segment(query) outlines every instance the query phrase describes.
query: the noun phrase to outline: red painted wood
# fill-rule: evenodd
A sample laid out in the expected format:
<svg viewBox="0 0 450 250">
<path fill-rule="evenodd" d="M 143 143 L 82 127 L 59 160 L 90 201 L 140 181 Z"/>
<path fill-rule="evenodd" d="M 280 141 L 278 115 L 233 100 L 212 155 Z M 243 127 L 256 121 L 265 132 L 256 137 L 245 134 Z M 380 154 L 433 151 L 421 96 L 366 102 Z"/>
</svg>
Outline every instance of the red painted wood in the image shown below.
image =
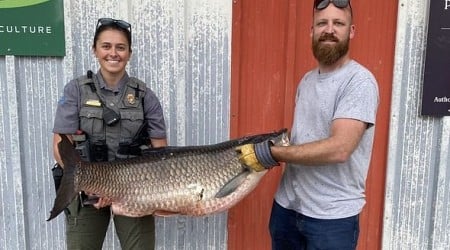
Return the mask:
<svg viewBox="0 0 450 250">
<path fill-rule="evenodd" d="M 231 96 L 231 137 L 271 131 L 286 127 L 290 129 L 294 104 L 294 95 L 298 82 L 305 72 L 315 67 L 316 63 L 311 52 L 311 39 L 309 35 L 312 19 L 312 1 L 286 0 L 233 0 Z M 370 69 L 378 80 L 381 99 L 377 120 L 375 143 L 371 166 L 367 182 L 367 202 L 361 217 L 361 231 L 358 249 L 380 249 L 382 226 L 388 138 L 393 69 L 396 21 L 398 1 L 383 0 L 363 4 L 359 1 L 353 1 L 354 17 L 356 28 L 356 35 L 351 44 L 352 57 Z M 254 192 L 229 211 L 228 226 L 228 248 L 233 250 L 252 249 L 270 249 L 270 237 L 268 231 L 268 221 L 273 198 L 281 175 L 282 167 L 270 171 L 264 178 Z"/>
</svg>

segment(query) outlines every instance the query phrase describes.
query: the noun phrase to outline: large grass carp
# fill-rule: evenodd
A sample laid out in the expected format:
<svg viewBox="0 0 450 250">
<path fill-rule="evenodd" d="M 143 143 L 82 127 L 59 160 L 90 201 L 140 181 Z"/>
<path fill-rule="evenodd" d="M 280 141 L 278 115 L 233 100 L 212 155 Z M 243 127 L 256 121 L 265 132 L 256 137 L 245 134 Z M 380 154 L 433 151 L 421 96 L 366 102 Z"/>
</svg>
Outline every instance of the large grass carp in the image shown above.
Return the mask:
<svg viewBox="0 0 450 250">
<path fill-rule="evenodd" d="M 270 140 L 277 145 L 288 145 L 289 141 L 286 128 L 277 132 L 248 136 L 211 145 L 170 147 L 157 148 L 146 151 L 142 156 L 111 162 L 82 162 L 78 153 L 65 135 L 61 135 L 62 140 L 58 145 L 59 152 L 64 166 L 64 173 L 48 221 L 59 215 L 81 191 L 95 194 L 100 197 L 106 197 L 112 200 L 111 208 L 114 214 L 136 217 L 152 214 L 158 216 L 164 216 L 176 214 L 198 216 L 220 212 L 231 208 L 253 190 L 267 171 L 256 172 L 239 162 L 239 155 L 236 151 L 236 147 L 249 143 L 255 143 Z"/>
</svg>

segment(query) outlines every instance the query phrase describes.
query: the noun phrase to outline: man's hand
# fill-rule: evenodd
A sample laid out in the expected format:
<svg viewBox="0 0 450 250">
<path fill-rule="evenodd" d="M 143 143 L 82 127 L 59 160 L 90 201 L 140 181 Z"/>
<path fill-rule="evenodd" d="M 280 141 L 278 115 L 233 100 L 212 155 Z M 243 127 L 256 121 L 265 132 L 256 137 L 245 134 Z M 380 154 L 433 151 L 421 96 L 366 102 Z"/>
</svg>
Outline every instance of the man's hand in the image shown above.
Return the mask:
<svg viewBox="0 0 450 250">
<path fill-rule="evenodd" d="M 280 164 L 273 158 L 270 149 L 273 143 L 269 141 L 265 141 L 260 143 L 254 144 L 247 144 L 237 147 L 235 151 L 239 153 L 239 159 L 241 163 L 249 167 L 255 171 L 259 172 L 274 167 Z"/>
<path fill-rule="evenodd" d="M 243 164 L 258 172 L 265 170 L 267 170 L 260 163 L 257 158 L 254 149 L 254 144 L 246 144 L 236 148 L 236 151 L 240 154 L 239 157 L 239 161 Z"/>
</svg>

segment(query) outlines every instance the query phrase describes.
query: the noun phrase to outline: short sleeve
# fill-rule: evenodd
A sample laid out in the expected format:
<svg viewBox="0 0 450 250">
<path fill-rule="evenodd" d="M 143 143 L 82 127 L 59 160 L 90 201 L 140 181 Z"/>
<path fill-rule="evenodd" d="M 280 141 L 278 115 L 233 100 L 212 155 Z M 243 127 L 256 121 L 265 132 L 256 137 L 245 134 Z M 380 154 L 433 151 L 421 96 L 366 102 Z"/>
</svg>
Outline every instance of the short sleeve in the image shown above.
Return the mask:
<svg viewBox="0 0 450 250">
<path fill-rule="evenodd" d="M 161 104 L 159 100 L 155 94 L 151 89 L 147 88 L 144 98 L 144 114 L 145 118 L 148 123 L 148 132 L 151 138 L 156 138 L 161 139 L 167 137 L 166 131 L 166 127 L 163 110 Z"/>
<path fill-rule="evenodd" d="M 63 96 L 58 100 L 54 123 L 53 129 L 53 133 L 70 134 L 74 134 L 79 128 L 79 123 L 80 91 L 76 80 L 74 79 L 67 84 L 64 88 Z"/>
</svg>

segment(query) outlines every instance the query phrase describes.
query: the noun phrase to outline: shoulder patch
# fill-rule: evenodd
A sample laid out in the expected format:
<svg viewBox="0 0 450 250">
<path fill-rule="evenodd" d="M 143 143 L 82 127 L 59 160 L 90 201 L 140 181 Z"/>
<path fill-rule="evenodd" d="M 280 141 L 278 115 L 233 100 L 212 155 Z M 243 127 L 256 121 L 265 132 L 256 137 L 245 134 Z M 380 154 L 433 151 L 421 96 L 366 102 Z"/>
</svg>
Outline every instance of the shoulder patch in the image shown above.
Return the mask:
<svg viewBox="0 0 450 250">
<path fill-rule="evenodd" d="M 61 105 L 65 103 L 65 98 L 66 100 L 65 96 L 61 96 L 59 100 L 58 99 L 58 104 Z"/>
</svg>

